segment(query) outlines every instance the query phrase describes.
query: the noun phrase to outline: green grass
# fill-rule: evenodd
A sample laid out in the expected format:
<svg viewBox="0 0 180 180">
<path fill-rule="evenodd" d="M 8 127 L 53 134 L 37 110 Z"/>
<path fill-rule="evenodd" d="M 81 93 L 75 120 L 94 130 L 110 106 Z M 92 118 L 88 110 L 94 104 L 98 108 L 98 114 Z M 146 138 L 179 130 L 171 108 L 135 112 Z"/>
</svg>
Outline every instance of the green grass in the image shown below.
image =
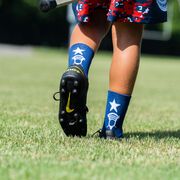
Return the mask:
<svg viewBox="0 0 180 180">
<path fill-rule="evenodd" d="M 140 70 L 133 96 L 124 125 L 125 137 L 122 141 L 103 140 L 90 135 L 102 126 L 106 97 L 106 93 L 108 86 L 108 70 L 111 58 L 111 53 L 98 53 L 94 60 L 90 73 L 90 87 L 88 97 L 88 104 L 90 111 L 88 115 L 88 136 L 85 138 L 69 138 L 64 135 L 60 127 L 57 119 L 58 105 L 52 98 L 52 94 L 58 90 L 60 76 L 66 68 L 66 63 L 67 56 L 65 50 L 35 49 L 31 55 L 22 56 L 0 55 L 0 179 L 70 179 L 120 179 L 125 180 L 130 179 L 134 180 L 138 179 L 161 179 L 171 180 L 180 179 L 180 73 L 180 62 L 178 58 L 168 57 L 142 56 Z"/>
</svg>

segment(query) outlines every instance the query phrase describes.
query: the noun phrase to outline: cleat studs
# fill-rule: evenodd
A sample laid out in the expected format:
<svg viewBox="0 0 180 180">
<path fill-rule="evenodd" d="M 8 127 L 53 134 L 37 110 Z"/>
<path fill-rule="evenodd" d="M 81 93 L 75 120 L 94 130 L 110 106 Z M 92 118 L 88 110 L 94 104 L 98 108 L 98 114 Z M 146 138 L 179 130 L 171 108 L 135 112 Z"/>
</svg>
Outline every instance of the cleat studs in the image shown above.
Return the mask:
<svg viewBox="0 0 180 180">
<path fill-rule="evenodd" d="M 70 127 L 71 126 L 75 125 L 76 122 L 69 122 Z"/>
<path fill-rule="evenodd" d="M 65 88 L 61 89 L 61 93 L 65 94 L 63 93 L 65 93 L 65 89 L 63 89 Z"/>
<path fill-rule="evenodd" d="M 75 120 L 76 119 L 78 118 L 78 114 L 76 112 L 74 115 Z"/>
<path fill-rule="evenodd" d="M 79 81 L 74 81 L 74 86 L 77 87 L 79 83 L 77 82 Z"/>
<path fill-rule="evenodd" d="M 61 115 L 64 115 L 65 113 L 65 111 L 61 111 Z"/>
<path fill-rule="evenodd" d="M 77 94 L 77 89 L 75 89 L 71 92 L 74 94 Z"/>
<path fill-rule="evenodd" d="M 64 119 L 62 117 L 60 120 L 60 123 L 63 123 L 64 121 Z"/>
<path fill-rule="evenodd" d="M 83 121 L 83 119 L 81 119 L 80 118 L 79 123 L 82 123 Z"/>
<path fill-rule="evenodd" d="M 61 84 L 63 86 L 65 86 L 65 81 L 66 80 L 62 79 Z"/>
</svg>

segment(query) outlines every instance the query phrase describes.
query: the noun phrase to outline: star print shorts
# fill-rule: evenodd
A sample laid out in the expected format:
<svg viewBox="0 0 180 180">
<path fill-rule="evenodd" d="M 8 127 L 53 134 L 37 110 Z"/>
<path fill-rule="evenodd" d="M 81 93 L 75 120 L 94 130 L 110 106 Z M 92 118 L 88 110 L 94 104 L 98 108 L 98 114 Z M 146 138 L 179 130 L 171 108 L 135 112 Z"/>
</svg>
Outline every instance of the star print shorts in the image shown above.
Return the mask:
<svg viewBox="0 0 180 180">
<path fill-rule="evenodd" d="M 96 9 L 101 8 L 105 9 L 105 10 L 107 14 L 107 20 L 111 22 L 117 21 L 122 22 L 132 22 L 137 23 L 148 24 L 159 23 L 167 21 L 167 0 L 79 0 L 77 4 L 73 4 L 73 8 L 76 17 L 79 22 L 88 22 L 92 20 L 91 15 Z"/>
</svg>

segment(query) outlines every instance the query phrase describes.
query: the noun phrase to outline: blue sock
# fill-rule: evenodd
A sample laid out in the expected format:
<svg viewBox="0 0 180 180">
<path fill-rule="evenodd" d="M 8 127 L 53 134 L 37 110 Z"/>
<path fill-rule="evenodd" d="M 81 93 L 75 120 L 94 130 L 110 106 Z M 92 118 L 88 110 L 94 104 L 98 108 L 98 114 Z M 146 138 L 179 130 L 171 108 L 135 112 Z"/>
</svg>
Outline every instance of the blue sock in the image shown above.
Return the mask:
<svg viewBox="0 0 180 180">
<path fill-rule="evenodd" d="M 123 132 L 122 127 L 125 115 L 128 108 L 129 103 L 131 98 L 131 96 L 121 94 L 115 93 L 117 92 L 108 91 L 107 103 L 106 107 L 106 111 L 104 121 L 103 129 L 104 133 L 106 130 L 112 130 L 115 136 L 115 137 L 119 138 L 123 136 Z"/>
<path fill-rule="evenodd" d="M 86 44 L 78 43 L 73 45 L 72 45 L 69 50 L 69 66 L 76 65 L 78 65 L 82 67 L 84 71 L 86 76 L 88 76 L 88 73 L 91 63 L 92 60 L 94 55 L 94 51 L 88 46 Z"/>
</svg>

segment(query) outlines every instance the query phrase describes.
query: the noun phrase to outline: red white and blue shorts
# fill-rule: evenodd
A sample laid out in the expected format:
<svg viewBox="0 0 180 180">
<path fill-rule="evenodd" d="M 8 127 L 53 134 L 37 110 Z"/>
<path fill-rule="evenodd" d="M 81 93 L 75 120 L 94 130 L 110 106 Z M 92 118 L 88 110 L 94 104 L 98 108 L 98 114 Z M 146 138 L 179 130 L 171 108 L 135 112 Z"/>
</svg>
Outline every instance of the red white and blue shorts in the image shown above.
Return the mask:
<svg viewBox="0 0 180 180">
<path fill-rule="evenodd" d="M 101 8 L 105 10 L 107 14 L 107 20 L 111 22 L 117 21 L 122 22 L 129 22 L 147 24 L 159 23 L 167 21 L 167 0 L 79 0 L 78 3 L 77 3 L 73 5 L 73 9 L 77 18 L 78 22 L 88 22 L 92 20 L 91 17 L 92 13 L 98 9 Z"/>
</svg>

